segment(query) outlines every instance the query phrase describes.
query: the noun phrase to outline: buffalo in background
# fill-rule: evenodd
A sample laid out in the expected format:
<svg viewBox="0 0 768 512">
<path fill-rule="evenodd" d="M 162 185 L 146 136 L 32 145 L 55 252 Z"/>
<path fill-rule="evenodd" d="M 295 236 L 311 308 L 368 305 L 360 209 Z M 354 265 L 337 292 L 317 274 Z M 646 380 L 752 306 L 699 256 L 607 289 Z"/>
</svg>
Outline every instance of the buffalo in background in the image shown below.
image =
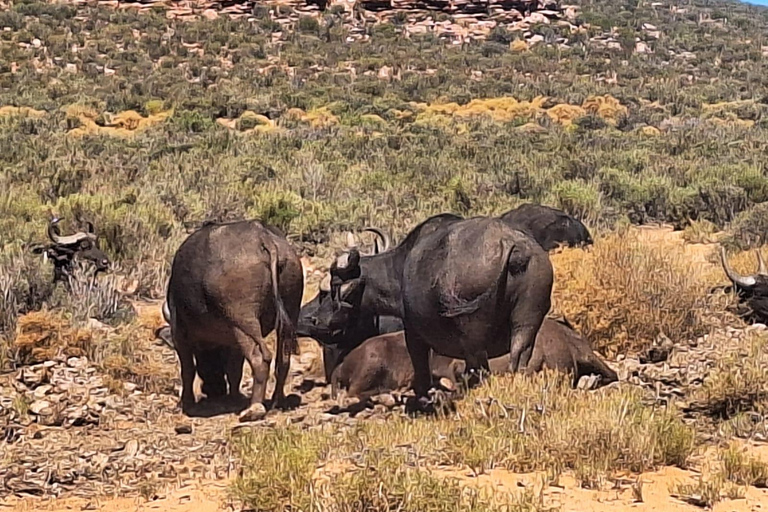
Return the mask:
<svg viewBox="0 0 768 512">
<path fill-rule="evenodd" d="M 55 218 L 50 221 L 47 229 L 47 233 L 51 243 L 47 244 L 35 244 L 29 249 L 36 254 L 42 254 L 54 264 L 53 280 L 54 284 L 60 281 L 67 283 L 69 278 L 73 275 L 74 265 L 78 262 L 90 263 L 94 265 L 97 273 L 105 271 L 110 267 L 110 258 L 98 247 L 98 236 L 92 222 L 86 222 L 86 229 L 67 236 L 61 236 L 59 226 L 60 218 Z"/>
</svg>

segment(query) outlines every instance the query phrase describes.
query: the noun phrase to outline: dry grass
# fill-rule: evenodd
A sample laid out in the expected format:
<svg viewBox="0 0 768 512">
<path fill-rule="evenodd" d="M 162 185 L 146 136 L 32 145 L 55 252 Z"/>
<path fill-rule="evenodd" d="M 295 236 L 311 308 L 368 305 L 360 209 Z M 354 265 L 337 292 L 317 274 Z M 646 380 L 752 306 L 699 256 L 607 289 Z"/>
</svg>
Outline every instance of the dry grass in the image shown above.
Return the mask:
<svg viewBox="0 0 768 512">
<path fill-rule="evenodd" d="M 437 464 L 470 468 L 477 474 L 497 467 L 516 472 L 546 471 L 553 482 L 562 471 L 573 471 L 584 487 L 599 487 L 612 472 L 622 470 L 640 472 L 664 465 L 685 466 L 695 448 L 694 434 L 672 410 L 656 410 L 643 406 L 639 389 L 617 388 L 590 393 L 573 390 L 562 376 L 548 371 L 531 379 L 493 377 L 485 386 L 471 392 L 457 404 L 457 413 L 430 419 L 412 419 L 396 416 L 384 422 L 364 422 L 349 430 L 322 429 L 305 432 L 293 427 L 242 435 L 237 444 L 243 473 L 232 490 L 248 505 L 260 510 L 282 510 L 290 503 L 295 510 L 309 510 L 322 492 L 336 498 L 336 510 L 380 510 L 383 504 L 406 510 L 459 510 L 458 506 L 482 511 L 492 505 L 479 495 L 471 495 L 475 509 L 463 499 L 467 495 L 451 482 L 430 477 L 429 469 Z M 320 467 L 320 474 L 337 467 L 340 477 L 321 479 L 316 472 Z M 537 510 L 535 503 L 529 503 L 519 510 Z"/>
<path fill-rule="evenodd" d="M 720 454 L 722 463 L 722 469 L 723 475 L 727 480 L 736 484 L 764 488 L 768 487 L 768 464 L 745 453 L 744 449 L 739 447 L 736 443 L 732 443 L 731 446 Z"/>
<path fill-rule="evenodd" d="M 693 408 L 707 412 L 711 416 L 723 419 L 731 418 L 742 412 L 764 412 L 768 403 L 768 374 L 767 370 L 766 337 L 753 334 L 739 347 L 721 355 L 716 362 L 714 368 L 702 385 L 693 395 Z"/>
<path fill-rule="evenodd" d="M 73 327 L 65 316 L 63 312 L 42 310 L 23 315 L 17 320 L 16 335 L 13 343 L 16 353 L 15 360 L 20 364 L 31 364 L 43 362 L 52 359 L 59 353 L 69 356 L 81 357 L 86 354 L 93 341 L 92 334 L 88 329 Z"/>
<path fill-rule="evenodd" d="M 554 309 L 568 318 L 596 349 L 611 356 L 626 352 L 637 352 L 651 345 L 657 337 L 664 335 L 677 342 L 703 334 L 706 327 L 702 320 L 702 314 L 706 309 L 707 290 L 711 283 L 710 270 L 687 260 L 682 244 L 657 245 L 643 242 L 635 230 L 626 230 L 598 239 L 590 252 L 566 251 L 553 257 L 556 274 L 554 295 Z"/>
</svg>

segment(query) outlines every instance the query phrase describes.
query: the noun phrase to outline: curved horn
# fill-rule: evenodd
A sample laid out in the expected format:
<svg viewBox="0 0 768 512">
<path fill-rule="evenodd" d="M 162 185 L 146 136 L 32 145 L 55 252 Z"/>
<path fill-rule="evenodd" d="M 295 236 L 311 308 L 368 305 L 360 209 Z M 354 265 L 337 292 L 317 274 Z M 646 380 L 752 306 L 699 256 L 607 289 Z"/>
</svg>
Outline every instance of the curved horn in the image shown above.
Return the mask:
<svg viewBox="0 0 768 512">
<path fill-rule="evenodd" d="M 351 249 L 357 247 L 357 242 L 355 238 L 353 233 L 349 232 L 347 232 L 347 248 Z"/>
<path fill-rule="evenodd" d="M 319 288 L 320 291 L 325 292 L 330 292 L 331 290 L 331 277 L 330 273 L 327 273 L 320 283 Z"/>
<path fill-rule="evenodd" d="M 768 275 L 768 269 L 766 269 L 766 265 L 763 258 L 760 250 L 756 248 L 756 252 L 758 261 L 758 274 L 761 275 Z"/>
<path fill-rule="evenodd" d="M 756 279 L 752 276 L 742 276 L 735 272 L 729 265 L 726 259 L 726 252 L 724 247 L 721 247 L 721 251 L 720 256 L 722 265 L 727 276 L 732 283 L 742 288 L 748 289 L 753 287 L 756 283 Z"/>
<path fill-rule="evenodd" d="M 381 239 L 384 246 L 380 252 L 385 252 L 390 249 L 391 241 L 388 235 L 378 228 L 372 227 L 367 227 L 363 229 L 366 231 L 371 232 L 375 234 Z"/>
<path fill-rule="evenodd" d="M 55 243 L 59 243 L 59 237 L 60 239 L 58 227 L 57 223 L 59 219 L 53 219 L 49 224 L 47 229 L 47 233 L 51 241 Z"/>
<path fill-rule="evenodd" d="M 166 299 L 163 303 L 162 308 L 162 314 L 166 323 L 170 324 L 170 316 L 171 318 L 169 307 Z"/>
<path fill-rule="evenodd" d="M 86 232 L 89 238 L 90 238 L 94 240 L 96 239 L 98 235 L 92 222 L 90 221 L 86 221 L 86 225 L 87 229 Z"/>
</svg>

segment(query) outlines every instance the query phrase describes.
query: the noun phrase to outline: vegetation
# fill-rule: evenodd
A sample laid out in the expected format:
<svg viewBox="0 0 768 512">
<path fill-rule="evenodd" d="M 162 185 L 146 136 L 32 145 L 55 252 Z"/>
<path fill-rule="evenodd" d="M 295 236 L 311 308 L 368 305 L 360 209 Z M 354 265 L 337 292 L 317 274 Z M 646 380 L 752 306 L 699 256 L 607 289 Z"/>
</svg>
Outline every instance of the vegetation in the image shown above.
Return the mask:
<svg viewBox="0 0 768 512">
<path fill-rule="evenodd" d="M 339 431 L 328 428 L 307 432 L 291 427 L 243 434 L 236 439 L 243 473 L 234 484 L 233 492 L 255 510 L 282 510 L 289 504 L 297 510 L 311 510 L 319 500 L 333 510 L 373 510 L 390 509 L 415 510 L 496 510 L 482 493 L 460 494 L 456 475 L 432 476 L 438 465 L 471 469 L 476 475 L 499 467 L 516 472 L 543 471 L 549 483 L 555 483 L 562 471 L 573 471 L 583 486 L 594 487 L 619 469 L 639 472 L 667 464 L 685 467 L 695 448 L 694 433 L 672 410 L 653 410 L 642 404 L 640 390 L 630 387 L 588 394 L 571 389 L 567 379 L 550 371 L 531 379 L 495 378 L 457 403 L 457 413 L 435 419 L 412 420 L 396 416 L 382 422 L 360 422 L 355 428 Z M 532 496 L 510 497 L 512 510 L 540 510 Z"/>
<path fill-rule="evenodd" d="M 431 214 L 496 215 L 525 201 L 553 204 L 583 218 L 597 235 L 593 252 L 556 255 L 555 304 L 604 355 L 641 351 L 662 337 L 680 343 L 708 332 L 714 307 L 707 297 L 709 288 L 722 280 L 687 262 L 681 248 L 651 247 L 623 228 L 660 220 L 684 229 L 686 241 L 721 240 L 732 252 L 764 245 L 768 183 L 764 160 L 768 145 L 768 77 L 764 47 L 768 10 L 715 0 L 693 0 L 684 6 L 629 0 L 616 3 L 581 0 L 578 27 L 538 24 L 531 29 L 545 41 L 531 46 L 500 28 L 487 40 L 452 46 L 432 34 L 402 36 L 403 23 L 366 25 L 366 41 L 347 42 L 348 30 L 336 9 L 283 26 L 265 9 L 255 8 L 253 21 L 226 18 L 175 21 L 156 14 L 28 0 L 13 0 L 0 16 L 0 166 L 0 284 L 0 369 L 40 360 L 54 351 L 87 356 L 105 369 L 115 390 L 128 377 L 153 390 L 172 393 L 175 373 L 162 375 L 135 340 L 150 338 L 153 327 L 133 319 L 128 299 L 163 296 L 171 257 L 189 230 L 205 220 L 257 217 L 281 228 L 310 257 L 332 249 L 340 231 L 375 223 L 399 236 Z M 618 471 L 640 472 L 664 465 L 687 466 L 697 446 L 696 435 L 673 407 L 658 409 L 643 403 L 641 390 L 623 385 L 589 394 L 571 390 L 561 379 L 549 374 L 530 379 L 496 378 L 458 403 L 458 415 L 415 421 L 394 416 L 383 423 L 362 422 L 352 430 L 281 428 L 238 436 L 240 472 L 233 493 L 256 510 L 507 510 L 530 512 L 546 509 L 537 493 L 493 497 L 437 470 L 444 463 L 480 473 L 499 467 L 520 472 L 543 471 L 551 483 L 568 470 L 586 487 L 597 486 Z M 88 219 L 99 229 L 101 246 L 117 265 L 111 277 L 94 280 L 82 274 L 69 290 L 51 285 L 51 267 L 27 249 L 30 242 L 43 242 L 50 213 L 63 217 L 63 231 L 72 231 Z M 717 418 L 735 421 L 749 411 L 765 412 L 764 340 L 755 337 L 749 357 L 733 353 L 720 361 L 695 398 Z M 678 492 L 709 506 L 741 485 L 763 485 L 766 468 L 734 451 L 723 456 L 724 472 Z M 117 328 L 108 338 L 96 340 L 86 324 L 91 317 Z M 734 257 L 736 269 L 754 269 L 753 255 Z"/>
</svg>

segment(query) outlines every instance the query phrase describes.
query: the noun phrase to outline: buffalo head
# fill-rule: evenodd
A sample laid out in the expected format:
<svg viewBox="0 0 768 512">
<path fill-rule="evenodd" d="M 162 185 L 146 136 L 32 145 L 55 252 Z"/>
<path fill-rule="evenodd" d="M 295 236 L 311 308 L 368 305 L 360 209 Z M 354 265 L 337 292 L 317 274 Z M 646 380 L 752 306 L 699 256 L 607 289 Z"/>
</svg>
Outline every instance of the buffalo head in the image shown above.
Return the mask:
<svg viewBox="0 0 768 512">
<path fill-rule="evenodd" d="M 343 344 L 344 332 L 348 326 L 356 326 L 358 320 L 359 306 L 365 286 L 365 278 L 361 274 L 360 261 L 361 255 L 353 235 L 348 234 L 347 250 L 333 261 L 330 270 L 321 283 L 319 293 L 309 302 L 301 308 L 297 330 L 298 335 L 311 337 L 325 345 Z M 390 238 L 379 229 L 370 227 L 364 229 L 377 235 L 373 251 L 374 255 L 390 249 Z M 380 239 L 383 245 L 378 245 Z"/>
<path fill-rule="evenodd" d="M 752 311 L 750 316 L 763 323 L 768 323 L 768 271 L 760 251 L 756 250 L 758 266 L 757 273 L 750 275 L 742 276 L 732 269 L 728 263 L 726 258 L 725 249 L 721 247 L 721 261 L 726 275 L 732 283 L 736 293 L 741 299 L 746 301 Z"/>
<path fill-rule="evenodd" d="M 88 222 L 86 230 L 80 231 L 71 235 L 61 236 L 58 223 L 61 219 L 55 218 L 49 224 L 47 231 L 51 243 L 32 247 L 32 253 L 43 254 L 54 263 L 54 282 L 61 280 L 72 272 L 72 265 L 76 262 L 88 262 L 94 265 L 97 273 L 109 269 L 110 261 L 108 257 L 98 246 L 98 237 L 92 223 Z"/>
</svg>

